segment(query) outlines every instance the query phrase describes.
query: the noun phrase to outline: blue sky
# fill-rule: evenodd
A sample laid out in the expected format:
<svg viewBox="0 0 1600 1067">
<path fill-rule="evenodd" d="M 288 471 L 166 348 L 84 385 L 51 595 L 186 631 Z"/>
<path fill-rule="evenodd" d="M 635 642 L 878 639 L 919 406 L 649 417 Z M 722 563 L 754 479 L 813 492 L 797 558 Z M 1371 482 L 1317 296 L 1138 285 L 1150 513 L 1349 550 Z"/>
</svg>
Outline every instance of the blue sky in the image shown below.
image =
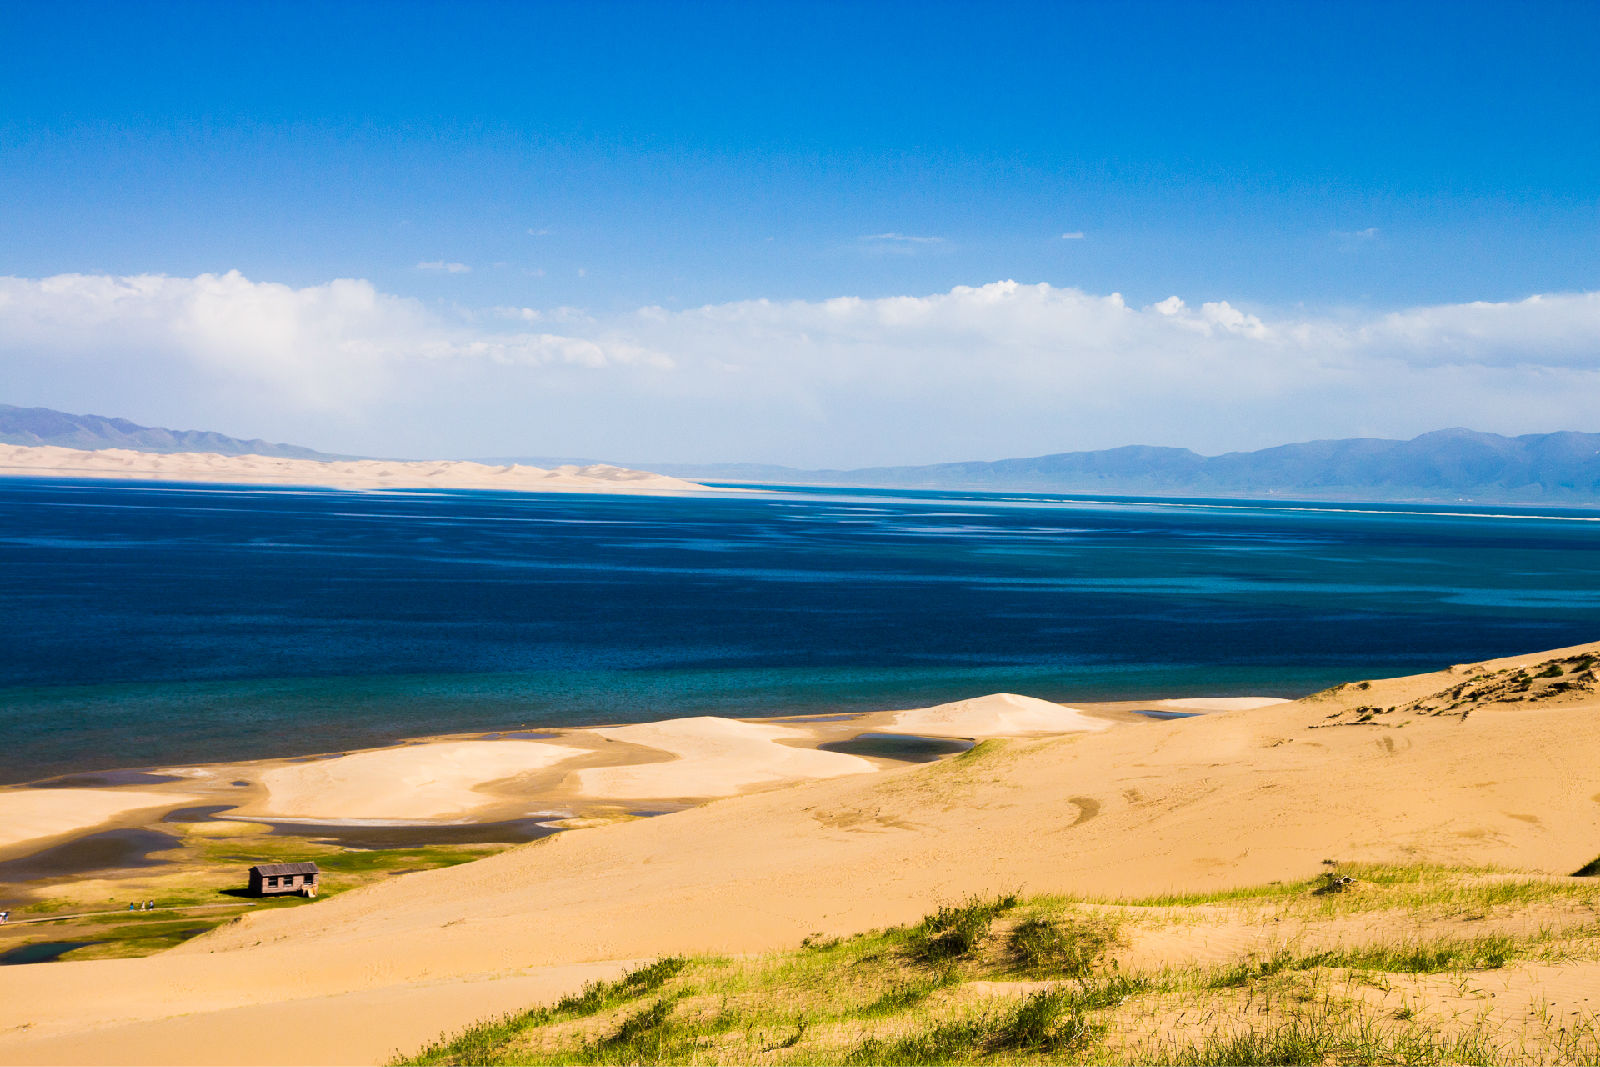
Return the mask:
<svg viewBox="0 0 1600 1067">
<path fill-rule="evenodd" d="M 0 347 L 14 385 L 3 399 L 284 437 L 351 451 L 612 455 L 624 459 L 767 459 L 800 463 L 930 461 L 1141 442 L 1251 448 L 1297 435 L 1405 434 L 1461 422 L 1508 431 L 1567 428 L 1583 411 L 1554 403 L 1599 370 L 1588 301 L 1531 332 L 1528 351 L 1441 369 L 1441 357 L 1359 342 L 1389 315 L 1600 290 L 1600 15 L 1594 4 L 269 4 L 11 4 L 0 9 L 0 271 L 15 287 Z M 809 316 L 831 298 L 926 300 L 1011 280 L 1145 309 L 1176 295 L 1191 309 L 1222 301 L 1283 337 L 1339 327 L 1343 341 L 1262 368 L 1251 354 L 1195 352 L 1240 376 L 1232 393 L 1260 393 L 1259 407 L 1184 414 L 1136 399 L 1162 338 L 1123 348 L 1077 317 L 1029 327 L 1027 306 L 940 328 L 969 333 L 966 359 L 1005 367 L 979 411 L 958 352 L 919 362 L 927 337 L 895 336 L 892 305 L 818 352 Z M 220 335 L 201 353 L 181 322 L 108 355 L 107 337 L 75 328 L 38 288 L 49 278 L 226 277 L 232 272 L 289 300 L 321 317 L 286 331 L 283 351 Z M 1442 398 L 1417 410 L 1328 387 L 1329 346 L 1453 382 L 1400 381 Z M 395 305 L 365 327 L 317 295 L 336 279 L 356 279 Z M 762 389 L 728 390 L 714 367 L 763 344 L 784 369 L 738 365 Z M 397 319 L 438 340 L 428 351 L 373 357 Z M 192 314 L 191 296 L 166 291 L 158 307 L 117 296 L 113 317 Z M 1026 408 L 1041 390 L 1085 414 L 1074 430 Z M 317 344 L 367 360 L 310 383 Z M 798 302 L 793 316 L 752 326 L 748 304 Z M 926 424 L 966 414 L 990 428 L 935 435 Z M 456 357 L 496 348 L 503 375 Z M 229 316 L 262 293 L 233 285 Z M 397 432 L 399 419 L 423 420 L 429 431 Z"/>
</svg>

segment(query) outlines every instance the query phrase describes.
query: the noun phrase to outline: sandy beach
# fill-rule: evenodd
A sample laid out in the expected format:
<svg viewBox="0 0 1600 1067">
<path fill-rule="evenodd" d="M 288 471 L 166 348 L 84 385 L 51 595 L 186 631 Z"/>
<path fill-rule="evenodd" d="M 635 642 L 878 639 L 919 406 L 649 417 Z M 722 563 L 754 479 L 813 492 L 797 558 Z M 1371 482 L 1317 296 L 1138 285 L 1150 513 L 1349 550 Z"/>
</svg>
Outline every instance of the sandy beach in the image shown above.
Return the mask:
<svg viewBox="0 0 1600 1067">
<path fill-rule="evenodd" d="M 994 740 L 960 758 L 817 778 L 844 765 L 806 767 L 810 780 L 734 795 L 672 814 L 573 831 L 466 865 L 397 877 L 305 907 L 253 915 L 154 957 L 0 969 L 0 1000 L 8 1005 L 0 1062 L 252 1062 L 239 1033 L 275 1033 L 274 1057 L 289 1062 L 380 1062 L 407 1043 L 469 1023 L 560 975 L 678 952 L 751 953 L 793 946 L 809 934 L 841 935 L 918 918 L 938 902 L 1005 890 L 1121 898 L 1180 890 L 1191 892 L 1312 877 L 1330 855 L 1346 861 L 1462 863 L 1563 877 L 1595 857 L 1600 833 L 1593 754 L 1600 746 L 1600 695 L 1582 657 L 1600 653 L 1595 645 L 1341 687 L 1304 699 L 1140 724 L 1001 695 L 913 712 L 888 712 L 844 724 L 853 731 L 904 722 L 929 730 L 978 709 L 966 725 L 976 735 L 1010 721 L 1034 734 L 1045 720 L 1066 728 L 1053 735 Z M 603 743 L 654 749 L 651 761 L 585 779 L 589 786 L 683 790 L 688 768 L 697 789 L 743 771 L 731 753 L 789 747 L 776 726 L 709 729 L 690 722 L 599 730 Z M 1580 663 L 1573 681 L 1529 697 L 1523 679 L 1558 654 Z M 1169 937 L 1161 951 L 1183 958 L 1220 949 Z M 455 778 L 438 800 L 459 804 L 464 778 Z M 349 1026 L 352 1009 L 375 1021 L 370 1034 Z M 577 760 L 541 766 L 557 773 Z"/>
<path fill-rule="evenodd" d="M 114 448 L 91 451 L 50 446 L 0 445 L 0 477 L 50 477 L 147 480 L 256 485 L 281 485 L 351 489 L 482 489 L 515 492 L 605 492 L 644 493 L 715 492 L 724 491 L 676 478 L 604 464 L 544 468 L 518 464 L 497 466 L 465 461 L 308 460 L 252 455 L 227 456 L 214 453 L 153 453 Z"/>
<path fill-rule="evenodd" d="M 730 796 L 797 783 L 894 769 L 897 761 L 822 750 L 816 746 L 871 732 L 977 739 L 1105 729 L 1114 721 L 1041 700 L 997 694 L 933 708 L 772 723 L 713 717 L 695 717 L 619 726 L 549 731 L 543 739 L 426 739 L 382 748 L 321 756 L 157 769 L 169 782 L 157 786 L 94 788 L 0 788 L 0 859 L 48 839 L 83 832 L 140 814 L 205 803 L 226 805 L 231 819 L 280 823 L 428 825 L 549 815 L 550 809 L 591 808 L 604 812 L 641 801 L 680 803 Z"/>
<path fill-rule="evenodd" d="M 12 789 L 0 791 L 0 853 L 22 845 L 100 826 L 145 811 L 166 810 L 199 800 L 200 795 L 186 792 L 158 792 L 153 790 L 53 789 Z"/>
</svg>

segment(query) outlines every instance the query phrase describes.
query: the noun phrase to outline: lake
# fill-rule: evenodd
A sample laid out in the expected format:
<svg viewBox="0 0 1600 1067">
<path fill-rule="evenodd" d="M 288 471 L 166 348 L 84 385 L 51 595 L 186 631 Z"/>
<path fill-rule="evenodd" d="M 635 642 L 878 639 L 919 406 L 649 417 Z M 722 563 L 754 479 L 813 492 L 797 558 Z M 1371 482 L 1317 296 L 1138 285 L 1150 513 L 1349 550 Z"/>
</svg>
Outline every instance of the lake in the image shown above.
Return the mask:
<svg viewBox="0 0 1600 1067">
<path fill-rule="evenodd" d="M 788 489 L 726 496 L 523 495 L 465 491 L 376 493 L 223 486 L 0 479 L 0 599 L 7 627 L 0 648 L 0 781 L 110 768 L 333 751 L 426 734 L 639 721 L 686 715 L 776 716 L 913 707 L 1003 690 L 1066 701 L 1242 694 L 1299 695 L 1339 682 L 1600 639 L 1600 513 L 1583 511 L 1096 499 L 1044 495 Z"/>
</svg>

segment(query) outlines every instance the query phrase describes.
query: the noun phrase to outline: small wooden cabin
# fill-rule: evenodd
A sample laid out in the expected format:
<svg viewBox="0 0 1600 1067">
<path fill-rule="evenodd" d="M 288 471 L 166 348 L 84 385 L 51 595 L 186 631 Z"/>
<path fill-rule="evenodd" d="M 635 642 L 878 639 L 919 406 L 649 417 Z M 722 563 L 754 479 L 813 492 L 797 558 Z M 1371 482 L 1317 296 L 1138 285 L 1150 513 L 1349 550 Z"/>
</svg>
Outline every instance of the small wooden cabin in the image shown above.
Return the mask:
<svg viewBox="0 0 1600 1067">
<path fill-rule="evenodd" d="M 293 862 L 255 865 L 249 868 L 249 891 L 257 896 L 296 893 L 312 898 L 317 894 L 319 870 L 315 862 Z"/>
</svg>

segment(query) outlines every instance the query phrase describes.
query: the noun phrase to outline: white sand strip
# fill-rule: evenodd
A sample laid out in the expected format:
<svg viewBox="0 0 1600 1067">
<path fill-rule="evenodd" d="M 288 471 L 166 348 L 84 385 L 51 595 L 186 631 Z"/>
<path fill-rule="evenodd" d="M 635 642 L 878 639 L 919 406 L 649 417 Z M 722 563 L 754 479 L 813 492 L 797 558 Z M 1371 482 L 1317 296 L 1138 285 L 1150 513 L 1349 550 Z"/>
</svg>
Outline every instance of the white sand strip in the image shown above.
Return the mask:
<svg viewBox="0 0 1600 1067">
<path fill-rule="evenodd" d="M 999 693 L 926 708 L 901 712 L 890 721 L 889 729 L 913 734 L 980 739 L 1103 730 L 1114 724 L 1094 718 L 1076 709 L 1035 698 L 1009 693 Z"/>
<path fill-rule="evenodd" d="M 49 446 L 0 445 L 0 476 L 40 476 L 114 478 L 248 484 L 280 484 L 357 489 L 442 488 L 486 489 L 523 492 L 729 492 L 662 475 L 604 464 L 543 468 L 518 464 L 500 466 L 462 461 L 324 461 L 247 455 L 229 456 L 212 453 L 149 453 L 125 449 L 80 450 Z"/>
<path fill-rule="evenodd" d="M 1155 702 L 1162 709 L 1210 711 L 1246 710 L 1263 707 L 1273 706 L 1291 702 L 1285 698 L 1271 697 L 1231 697 L 1227 698 L 1188 698 L 1166 699 Z"/>
<path fill-rule="evenodd" d="M 749 788 L 798 780 L 827 778 L 875 772 L 876 764 L 859 757 L 779 744 L 782 739 L 811 739 L 808 731 L 713 717 L 694 717 L 595 730 L 603 737 L 658 749 L 679 757 L 669 762 L 585 769 L 575 773 L 581 793 L 589 797 L 624 799 L 730 796 Z"/>
<path fill-rule="evenodd" d="M 136 811 L 163 807 L 174 808 L 199 801 L 202 797 L 186 794 L 118 789 L 19 789 L 0 791 L 0 849 L 39 839 L 44 839 L 95 827 Z"/>
<path fill-rule="evenodd" d="M 553 744 L 518 740 L 422 743 L 276 767 L 259 778 L 269 794 L 265 802 L 247 808 L 248 815 L 261 818 L 283 817 L 345 822 L 352 820 L 439 820 L 467 814 L 494 802 L 495 798 L 476 789 L 483 784 L 541 770 L 584 754 L 584 750 Z"/>
</svg>

